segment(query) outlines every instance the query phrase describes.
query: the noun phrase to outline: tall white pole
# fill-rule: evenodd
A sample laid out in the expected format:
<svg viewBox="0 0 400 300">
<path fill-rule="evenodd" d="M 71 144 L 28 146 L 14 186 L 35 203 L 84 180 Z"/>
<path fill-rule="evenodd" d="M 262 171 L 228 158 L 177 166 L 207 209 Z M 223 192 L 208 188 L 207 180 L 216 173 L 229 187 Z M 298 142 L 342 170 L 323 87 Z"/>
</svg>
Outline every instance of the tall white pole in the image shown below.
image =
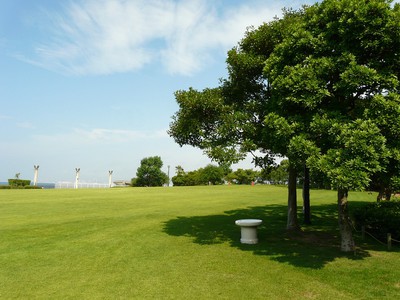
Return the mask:
<svg viewBox="0 0 400 300">
<path fill-rule="evenodd" d="M 80 168 L 75 168 L 76 173 L 75 184 L 75 189 L 78 189 L 79 179 L 80 172 Z"/>
<path fill-rule="evenodd" d="M 38 177 L 38 173 L 39 165 L 34 165 L 34 178 L 33 185 L 36 186 L 37 184 Z"/>
<path fill-rule="evenodd" d="M 112 177 L 113 171 L 111 170 L 109 170 L 109 188 L 111 188 L 112 184 Z"/>
<path fill-rule="evenodd" d="M 167 185 L 169 188 L 170 182 L 170 165 L 168 165 L 168 181 Z"/>
</svg>

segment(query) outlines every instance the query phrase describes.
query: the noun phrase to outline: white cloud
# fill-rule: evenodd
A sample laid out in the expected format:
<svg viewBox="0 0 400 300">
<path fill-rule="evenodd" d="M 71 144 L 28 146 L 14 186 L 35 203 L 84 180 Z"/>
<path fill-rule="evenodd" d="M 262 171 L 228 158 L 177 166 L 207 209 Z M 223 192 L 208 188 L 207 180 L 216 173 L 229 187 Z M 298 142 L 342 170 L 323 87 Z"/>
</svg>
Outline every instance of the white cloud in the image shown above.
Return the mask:
<svg viewBox="0 0 400 300">
<path fill-rule="evenodd" d="M 117 143 L 136 142 L 142 140 L 153 140 L 169 138 L 166 132 L 168 130 L 148 131 L 140 131 L 120 129 L 115 129 L 95 128 L 89 130 L 76 128 L 69 132 L 52 135 L 37 135 L 33 137 L 37 140 L 57 143 L 61 142 L 63 143 L 84 144 L 90 144 Z"/>
<path fill-rule="evenodd" d="M 240 40 L 248 26 L 252 25 L 256 26 L 280 13 L 281 6 L 275 2 L 253 1 L 246 5 L 231 8 L 221 1 L 216 2 L 196 0 L 177 1 L 169 0 L 138 0 L 134 1 L 112 0 L 73 1 L 62 14 L 47 14 L 52 22 L 50 36 L 52 41 L 45 41 L 35 48 L 35 58 L 23 58 L 28 62 L 60 72 L 77 75 L 94 74 L 104 74 L 133 71 L 141 68 L 150 63 L 161 63 L 171 73 L 188 75 L 202 69 L 211 61 L 212 51 L 218 51 L 223 54 Z"/>
<path fill-rule="evenodd" d="M 125 130 L 103 129 L 93 129 L 88 131 L 84 130 L 76 129 L 75 134 L 86 139 L 86 138 L 93 141 L 100 141 L 121 142 L 134 141 L 142 139 L 155 139 L 168 137 L 166 131 L 139 131 Z"/>
</svg>

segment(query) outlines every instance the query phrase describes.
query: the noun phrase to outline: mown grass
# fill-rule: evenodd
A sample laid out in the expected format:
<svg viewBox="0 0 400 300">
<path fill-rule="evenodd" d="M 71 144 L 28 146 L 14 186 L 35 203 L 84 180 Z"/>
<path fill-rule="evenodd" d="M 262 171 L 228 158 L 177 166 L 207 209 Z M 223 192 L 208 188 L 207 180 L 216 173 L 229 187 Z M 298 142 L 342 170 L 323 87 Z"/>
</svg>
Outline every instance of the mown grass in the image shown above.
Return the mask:
<svg viewBox="0 0 400 300">
<path fill-rule="evenodd" d="M 313 224 L 304 228 L 301 234 L 285 232 L 286 214 L 286 189 L 272 186 L 212 186 L 208 187 L 140 188 L 93 190 L 0 190 L 0 299 L 7 299 L 385 299 L 397 299 L 400 292 L 400 263 L 398 245 L 392 252 L 371 240 L 363 241 L 356 235 L 358 248 L 356 253 L 344 254 L 339 251 L 336 216 L 335 191 L 311 191 Z M 264 221 L 259 230 L 259 245 L 240 245 L 240 230 L 233 222 L 240 218 L 260 218 Z M 366 193 L 350 193 L 351 208 L 375 197 Z"/>
</svg>

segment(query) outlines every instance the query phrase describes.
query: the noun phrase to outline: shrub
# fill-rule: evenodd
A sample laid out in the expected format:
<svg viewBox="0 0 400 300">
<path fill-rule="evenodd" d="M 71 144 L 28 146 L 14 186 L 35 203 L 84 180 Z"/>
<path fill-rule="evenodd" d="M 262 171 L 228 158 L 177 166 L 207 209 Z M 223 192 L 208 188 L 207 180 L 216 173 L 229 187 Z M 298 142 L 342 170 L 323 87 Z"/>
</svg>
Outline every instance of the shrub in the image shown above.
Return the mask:
<svg viewBox="0 0 400 300">
<path fill-rule="evenodd" d="M 0 185 L 0 189 L 11 189 L 11 186 L 9 185 Z"/>
<path fill-rule="evenodd" d="M 15 187 L 20 187 L 29 186 L 31 182 L 30 180 L 14 179 L 8 179 L 8 182 L 10 186 Z"/>
<path fill-rule="evenodd" d="M 383 202 L 379 202 L 367 204 L 366 206 L 356 209 L 353 213 L 353 215 L 356 225 L 360 227 L 364 225 L 367 231 L 378 238 L 382 239 L 386 239 L 387 233 L 391 233 L 394 239 L 400 239 L 400 201 L 387 201 Z"/>
</svg>

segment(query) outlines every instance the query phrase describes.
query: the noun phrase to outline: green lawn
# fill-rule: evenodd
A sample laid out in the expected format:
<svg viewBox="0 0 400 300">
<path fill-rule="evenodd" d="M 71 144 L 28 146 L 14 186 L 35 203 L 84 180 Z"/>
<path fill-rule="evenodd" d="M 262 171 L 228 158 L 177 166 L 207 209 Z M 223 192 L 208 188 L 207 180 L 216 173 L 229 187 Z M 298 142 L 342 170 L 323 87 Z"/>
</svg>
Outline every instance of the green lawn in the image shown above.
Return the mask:
<svg viewBox="0 0 400 300">
<path fill-rule="evenodd" d="M 356 254 L 343 254 L 339 251 L 336 218 L 335 191 L 311 191 L 313 226 L 303 228 L 303 234 L 288 234 L 284 231 L 286 220 L 286 189 L 272 186 L 212 186 L 205 187 L 141 188 L 82 190 L 0 190 L 0 299 L 298 299 L 398 299 L 400 292 L 400 254 L 398 245 L 389 253 L 385 247 L 370 240 L 363 241 L 356 235 L 358 249 Z M 240 228 L 233 223 L 239 218 L 260 218 L 265 222 L 259 229 L 259 245 L 240 245 Z M 375 196 L 367 193 L 350 193 L 350 209 L 364 201 L 374 201 Z"/>
</svg>

